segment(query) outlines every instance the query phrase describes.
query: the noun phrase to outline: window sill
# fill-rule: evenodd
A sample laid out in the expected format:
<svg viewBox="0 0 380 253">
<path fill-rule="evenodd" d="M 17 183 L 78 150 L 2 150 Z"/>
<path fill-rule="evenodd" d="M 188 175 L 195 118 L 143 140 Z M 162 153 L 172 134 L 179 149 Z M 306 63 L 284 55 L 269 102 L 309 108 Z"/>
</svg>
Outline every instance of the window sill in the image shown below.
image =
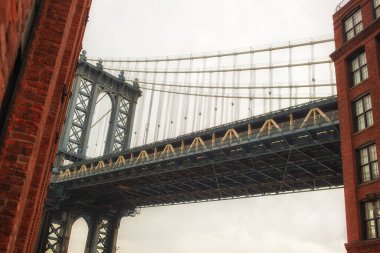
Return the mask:
<svg viewBox="0 0 380 253">
<path fill-rule="evenodd" d="M 368 127 L 358 131 L 355 132 L 351 135 L 355 136 L 359 135 L 364 132 L 370 129 L 374 128 L 374 124 L 372 124 L 372 125 Z"/>
<path fill-rule="evenodd" d="M 368 77 L 367 79 L 363 80 L 357 84 L 353 86 L 350 84 L 350 90 L 352 90 L 359 86 L 364 86 L 362 84 L 366 83 L 369 79 Z"/>
<path fill-rule="evenodd" d="M 359 188 L 369 185 L 373 183 L 379 182 L 379 178 L 375 178 L 377 179 L 374 179 L 364 182 L 358 184 L 357 187 Z"/>
</svg>

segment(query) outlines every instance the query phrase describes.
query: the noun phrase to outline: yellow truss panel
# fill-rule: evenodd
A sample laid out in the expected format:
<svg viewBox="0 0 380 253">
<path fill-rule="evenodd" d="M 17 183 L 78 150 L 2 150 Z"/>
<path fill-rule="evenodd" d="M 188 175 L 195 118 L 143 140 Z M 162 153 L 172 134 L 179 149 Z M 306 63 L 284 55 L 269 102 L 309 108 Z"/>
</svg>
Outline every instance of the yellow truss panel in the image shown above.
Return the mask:
<svg viewBox="0 0 380 253">
<path fill-rule="evenodd" d="M 228 129 L 225 134 L 221 141 L 221 143 L 222 145 L 227 138 L 230 142 L 233 138 L 235 138 L 239 139 L 240 138 L 239 135 L 235 129 L 231 128 L 232 129 Z"/>
<path fill-rule="evenodd" d="M 105 164 L 103 160 L 99 161 L 99 162 L 95 168 L 95 170 L 100 169 L 104 169 L 105 168 Z"/>
<path fill-rule="evenodd" d="M 271 119 L 267 119 L 269 120 L 266 120 L 259 131 L 258 135 L 256 136 L 261 136 L 259 135 L 265 131 L 267 131 L 269 135 L 271 131 L 273 127 L 274 127 L 280 131 L 280 132 L 282 131 L 281 127 L 277 124 L 275 120 Z"/>
<path fill-rule="evenodd" d="M 158 159 L 161 159 L 164 155 L 168 155 L 172 154 L 176 155 L 176 152 L 173 146 L 171 145 L 173 144 L 167 144 L 164 149 L 161 153 Z"/>
<path fill-rule="evenodd" d="M 114 165 L 115 166 L 126 165 L 126 161 L 125 157 L 121 155 L 122 156 L 119 156 Z"/>
<path fill-rule="evenodd" d="M 188 152 L 192 149 L 194 148 L 195 150 L 196 152 L 201 145 L 203 147 L 206 148 L 206 146 L 202 138 L 201 137 L 197 137 L 195 138 L 194 138 L 192 142 L 187 151 Z"/>
<path fill-rule="evenodd" d="M 316 125 L 317 125 L 318 121 L 318 115 L 321 115 L 327 122 L 331 122 L 331 120 L 320 108 L 316 107 L 317 108 L 310 109 L 307 115 L 304 119 L 300 127 L 301 128 L 303 128 L 308 121 L 309 121 L 312 115 L 313 118 L 313 124 Z"/>
<path fill-rule="evenodd" d="M 79 170 L 78 173 L 80 173 L 87 172 L 87 168 L 86 165 L 82 165 Z"/>
<path fill-rule="evenodd" d="M 139 161 L 143 162 L 145 160 L 149 161 L 149 156 L 147 152 L 145 151 L 147 150 L 142 150 L 139 154 L 137 158 L 136 159 L 135 163 L 139 162 Z"/>
</svg>

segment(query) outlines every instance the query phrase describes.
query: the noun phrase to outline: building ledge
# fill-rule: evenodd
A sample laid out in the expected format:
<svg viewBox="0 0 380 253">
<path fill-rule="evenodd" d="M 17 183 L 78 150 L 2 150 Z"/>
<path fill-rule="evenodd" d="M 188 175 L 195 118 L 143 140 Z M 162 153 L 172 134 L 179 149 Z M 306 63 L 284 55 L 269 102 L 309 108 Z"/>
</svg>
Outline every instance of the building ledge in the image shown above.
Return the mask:
<svg viewBox="0 0 380 253">
<path fill-rule="evenodd" d="M 348 41 L 330 55 L 330 58 L 335 62 L 338 58 L 357 47 L 360 43 L 362 41 L 369 37 L 369 36 L 377 30 L 380 29 L 380 18 L 378 18 L 362 31 L 353 38 Z"/>
<path fill-rule="evenodd" d="M 371 239 L 369 240 L 364 240 L 347 243 L 345 245 L 347 252 L 348 253 L 376 253 L 380 252 L 380 239 Z"/>
</svg>

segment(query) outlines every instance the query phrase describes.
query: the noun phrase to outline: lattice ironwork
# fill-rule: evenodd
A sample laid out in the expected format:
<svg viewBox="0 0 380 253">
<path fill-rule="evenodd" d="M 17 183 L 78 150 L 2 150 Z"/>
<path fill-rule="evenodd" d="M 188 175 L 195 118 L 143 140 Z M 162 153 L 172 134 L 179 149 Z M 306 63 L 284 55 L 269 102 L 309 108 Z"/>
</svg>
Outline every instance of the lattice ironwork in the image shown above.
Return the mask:
<svg viewBox="0 0 380 253">
<path fill-rule="evenodd" d="M 59 253 L 61 249 L 62 244 L 64 235 L 64 226 L 62 223 L 58 222 L 52 222 L 49 227 L 47 240 L 46 243 L 45 252 L 52 253 Z"/>
<path fill-rule="evenodd" d="M 112 227 L 111 225 L 111 221 L 107 219 L 102 219 L 100 220 L 99 229 L 97 243 L 96 248 L 96 252 L 99 253 L 110 252 L 106 250 L 109 248 L 110 240 L 111 240 L 110 236 Z"/>
<path fill-rule="evenodd" d="M 126 136 L 127 138 L 128 128 L 128 123 L 129 115 L 130 103 L 127 99 L 123 98 L 122 98 L 120 102 L 120 107 L 117 119 L 117 126 L 115 132 L 113 148 L 113 151 L 120 151 L 124 148 L 125 142 Z"/>
<path fill-rule="evenodd" d="M 85 161 L 63 167 L 53 185 L 60 184 L 69 190 L 71 197 L 68 203 L 86 203 L 98 206 L 102 205 L 120 210 L 126 200 L 138 207 L 164 205 L 223 199 L 250 197 L 341 187 L 343 183 L 340 153 L 339 118 L 338 118 L 336 97 L 325 99 L 255 117 L 177 138 L 155 143 L 129 150 L 122 154 L 107 155 L 96 160 Z M 87 200 L 81 196 L 96 196 L 96 205 L 93 199 Z"/>
<path fill-rule="evenodd" d="M 72 125 L 70 130 L 69 137 L 67 145 L 67 151 L 77 154 L 81 146 L 81 140 L 83 131 L 85 127 L 85 122 L 88 112 L 89 100 L 90 100 L 93 83 L 88 80 L 83 78 L 80 83 L 78 98 L 76 102 L 73 116 Z"/>
</svg>

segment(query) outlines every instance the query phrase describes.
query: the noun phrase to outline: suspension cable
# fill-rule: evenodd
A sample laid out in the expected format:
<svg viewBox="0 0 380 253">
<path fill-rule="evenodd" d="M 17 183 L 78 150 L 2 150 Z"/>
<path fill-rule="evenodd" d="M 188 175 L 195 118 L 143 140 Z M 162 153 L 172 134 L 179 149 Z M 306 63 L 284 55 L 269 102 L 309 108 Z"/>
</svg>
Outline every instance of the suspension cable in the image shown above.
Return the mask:
<svg viewBox="0 0 380 253">
<path fill-rule="evenodd" d="M 253 49 L 252 48 L 229 52 L 227 51 L 223 53 L 217 52 L 219 53 L 205 53 L 186 55 L 182 56 L 160 57 L 155 57 L 148 59 L 144 58 L 128 59 L 130 58 L 124 59 L 101 59 L 105 62 L 150 62 L 163 61 L 161 62 L 168 61 L 176 61 L 193 60 L 207 58 L 213 58 L 229 56 L 236 54 L 240 55 L 244 54 L 248 54 L 264 52 L 271 50 L 279 50 L 286 49 L 290 46 L 286 43 L 282 43 L 270 45 L 258 46 Z M 333 35 L 324 35 L 326 36 L 321 36 L 317 38 L 295 41 L 292 45 L 293 48 L 307 46 L 312 44 L 316 45 L 317 44 L 322 44 L 332 42 L 334 41 Z M 98 61 L 100 58 L 88 57 L 87 60 L 90 61 Z"/>
</svg>

